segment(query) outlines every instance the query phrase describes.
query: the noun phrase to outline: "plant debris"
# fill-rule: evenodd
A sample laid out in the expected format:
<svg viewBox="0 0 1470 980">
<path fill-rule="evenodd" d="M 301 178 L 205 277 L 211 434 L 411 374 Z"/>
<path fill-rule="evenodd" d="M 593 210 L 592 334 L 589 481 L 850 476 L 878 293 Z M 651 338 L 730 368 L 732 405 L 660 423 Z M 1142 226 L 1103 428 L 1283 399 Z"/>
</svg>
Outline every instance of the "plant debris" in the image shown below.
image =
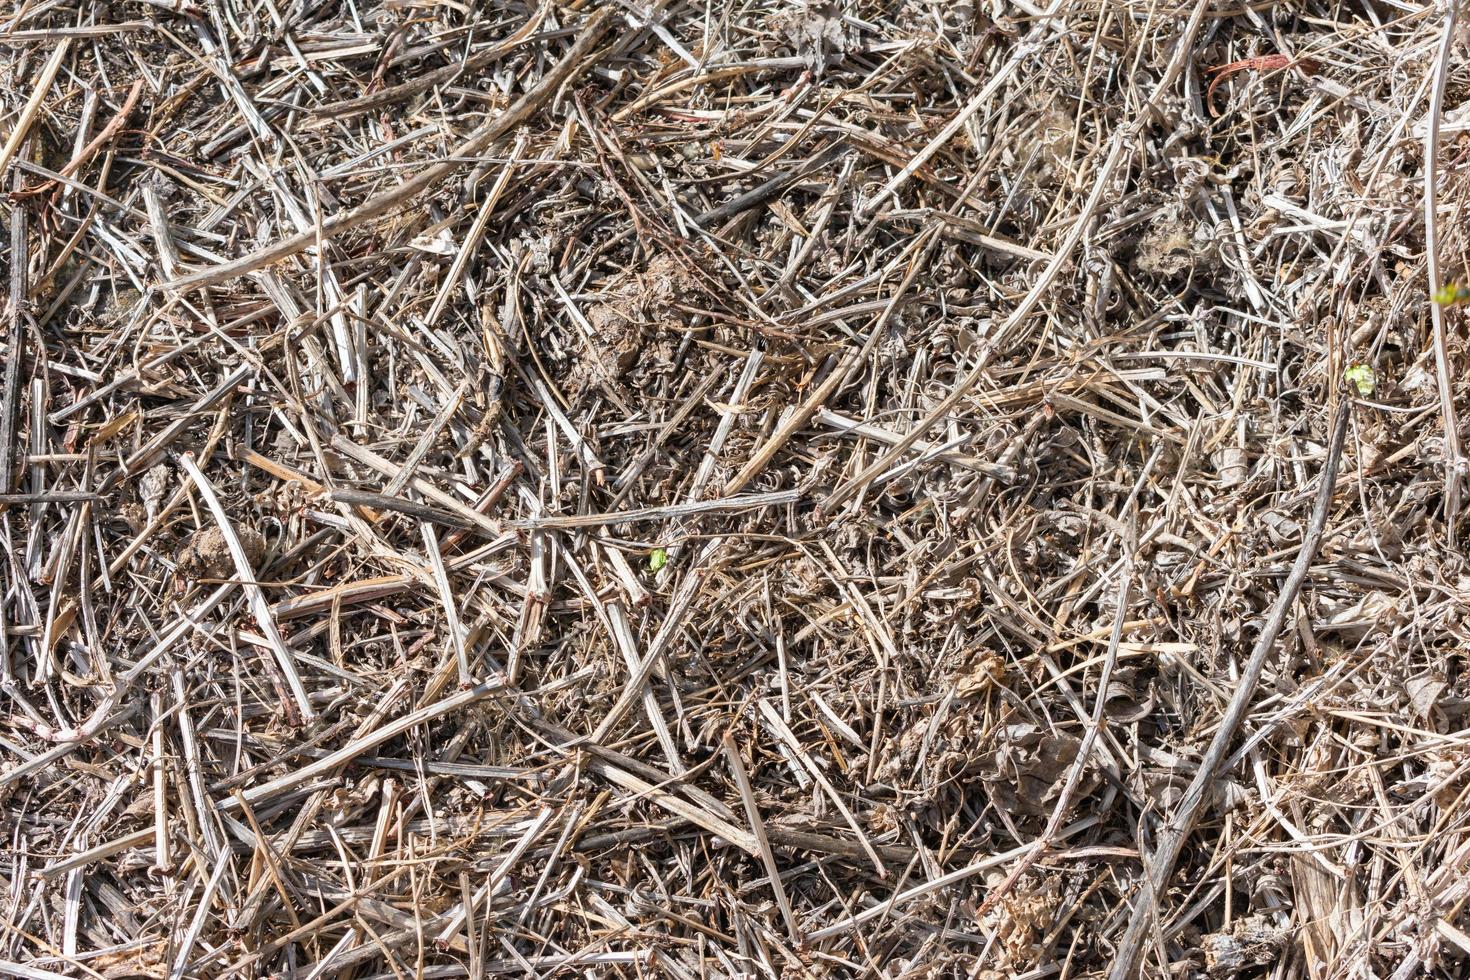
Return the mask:
<svg viewBox="0 0 1470 980">
<path fill-rule="evenodd" d="M 52 2 L 13 5 L 0 27 L 0 343 L 0 644 L 1 972 L 26 977 L 1108 977 L 1463 977 L 1470 969 L 1465 526 L 1470 167 L 1470 57 L 1455 4 L 804 0 L 726 3 Z"/>
</svg>

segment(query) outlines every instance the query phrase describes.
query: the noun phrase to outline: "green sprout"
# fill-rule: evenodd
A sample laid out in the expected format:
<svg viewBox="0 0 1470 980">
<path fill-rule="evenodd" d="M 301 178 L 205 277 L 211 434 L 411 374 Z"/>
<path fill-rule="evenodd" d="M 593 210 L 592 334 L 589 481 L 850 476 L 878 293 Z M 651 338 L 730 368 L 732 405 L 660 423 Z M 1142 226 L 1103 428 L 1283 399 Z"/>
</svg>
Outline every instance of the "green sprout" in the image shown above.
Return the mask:
<svg viewBox="0 0 1470 980">
<path fill-rule="evenodd" d="M 1353 364 L 1345 370 L 1345 380 L 1353 384 L 1362 398 L 1372 396 L 1376 388 L 1376 377 L 1372 368 L 1365 364 Z"/>
<path fill-rule="evenodd" d="M 1470 288 L 1451 282 L 1447 282 L 1434 293 L 1434 301 L 1441 306 L 1455 305 L 1470 299 Z"/>
<path fill-rule="evenodd" d="M 667 551 L 663 548 L 654 548 L 649 556 L 649 568 L 651 572 L 658 572 L 667 564 Z"/>
</svg>

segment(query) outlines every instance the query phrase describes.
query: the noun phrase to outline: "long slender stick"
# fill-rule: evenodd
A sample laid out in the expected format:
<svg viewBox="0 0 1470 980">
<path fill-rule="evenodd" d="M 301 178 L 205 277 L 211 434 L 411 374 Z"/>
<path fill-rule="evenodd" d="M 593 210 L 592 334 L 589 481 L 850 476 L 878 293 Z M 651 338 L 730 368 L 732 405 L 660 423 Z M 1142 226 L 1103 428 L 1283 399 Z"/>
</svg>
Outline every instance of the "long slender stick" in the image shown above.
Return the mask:
<svg viewBox="0 0 1470 980">
<path fill-rule="evenodd" d="M 1053 845 L 1061 830 L 1063 820 L 1080 785 L 1095 744 L 1105 724 L 1108 693 L 1116 663 L 1123 633 L 1133 569 L 1131 560 L 1121 571 L 1114 622 L 1097 687 L 1096 701 L 1083 739 L 1043 832 L 1034 842 L 1026 854 L 996 887 L 990 889 L 976 916 L 982 917 L 998 904 L 1023 876 Z"/>
<path fill-rule="evenodd" d="M 791 905 L 780 876 L 780 869 L 772 850 L 750 781 L 731 733 L 726 731 L 722 739 L 722 747 L 752 828 L 762 861 L 791 940 L 795 944 L 801 944 L 801 935 Z"/>
<path fill-rule="evenodd" d="M 70 39 L 63 39 L 44 66 L 27 103 L 18 116 L 16 123 L 0 152 L 0 174 L 4 171 L 20 147 L 35 120 L 41 105 L 64 60 L 69 49 Z"/>
<path fill-rule="evenodd" d="M 3 384 L 0 388 L 0 492 L 7 493 L 13 489 L 15 462 L 15 426 L 20 394 L 20 374 L 25 333 L 25 303 L 28 289 L 27 276 L 28 261 L 26 211 L 21 205 L 14 205 L 11 214 L 10 284 L 6 360 L 3 372 Z"/>
<path fill-rule="evenodd" d="M 1454 36 L 1457 2 L 1447 3 L 1441 39 L 1436 61 L 1436 72 L 1431 92 L 1424 148 L 1424 211 L 1428 285 L 1431 297 L 1430 310 L 1437 383 L 1444 428 L 1444 513 L 1448 546 L 1456 546 L 1456 526 L 1460 505 L 1462 459 L 1458 436 L 1457 416 L 1451 386 L 1450 369 L 1445 332 L 1445 313 L 1436 298 L 1442 285 L 1438 256 L 1437 211 L 1437 158 L 1440 136 L 1440 125 L 1451 50 Z"/>
<path fill-rule="evenodd" d="M 1168 882 L 1184 844 L 1191 833 L 1226 756 L 1235 733 L 1248 711 L 1267 659 L 1306 580 L 1321 543 L 1336 482 L 1336 477 L 1351 411 L 1351 400 L 1341 399 L 1339 405 L 1310 522 L 1295 561 L 1271 611 L 1207 751 L 1173 818 L 1163 831 L 1151 861 L 1145 863 L 1148 873 L 1107 977 L 1111 980 L 1131 980 L 1137 973 L 1144 937 L 1152 921 L 1158 897 Z"/>
<path fill-rule="evenodd" d="M 276 657 L 279 666 L 305 723 L 314 722 L 316 715 L 295 666 L 295 660 L 276 626 L 268 603 L 255 579 L 254 571 L 242 546 L 230 523 L 228 515 L 211 484 L 190 454 L 180 456 L 181 464 L 195 484 L 217 523 L 233 560 L 249 604 Z"/>
</svg>

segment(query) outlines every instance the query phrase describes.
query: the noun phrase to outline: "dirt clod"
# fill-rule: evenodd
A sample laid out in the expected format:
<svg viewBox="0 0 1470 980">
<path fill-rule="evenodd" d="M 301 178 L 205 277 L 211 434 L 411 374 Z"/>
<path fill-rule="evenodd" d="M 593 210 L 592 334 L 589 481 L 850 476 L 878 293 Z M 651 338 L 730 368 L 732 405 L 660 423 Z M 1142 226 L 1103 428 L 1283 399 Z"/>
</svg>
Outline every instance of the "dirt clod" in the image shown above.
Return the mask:
<svg viewBox="0 0 1470 980">
<path fill-rule="evenodd" d="M 237 578 L 237 568 L 225 536 L 217 527 L 207 527 L 193 534 L 181 547 L 174 558 L 179 577 L 188 580 Z M 265 538 L 253 528 L 244 525 L 232 528 L 252 569 L 259 563 L 266 550 Z"/>
</svg>

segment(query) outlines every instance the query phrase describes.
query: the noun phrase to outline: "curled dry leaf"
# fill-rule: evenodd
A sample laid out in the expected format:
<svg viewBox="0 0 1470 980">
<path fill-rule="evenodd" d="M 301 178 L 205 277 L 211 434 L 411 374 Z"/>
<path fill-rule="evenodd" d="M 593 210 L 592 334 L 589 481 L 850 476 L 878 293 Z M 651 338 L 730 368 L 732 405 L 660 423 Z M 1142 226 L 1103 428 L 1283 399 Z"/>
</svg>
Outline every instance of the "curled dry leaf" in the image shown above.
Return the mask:
<svg viewBox="0 0 1470 980">
<path fill-rule="evenodd" d="M 1277 925 L 1271 917 L 1264 915 L 1250 915 L 1236 920 L 1228 930 L 1205 936 L 1201 944 L 1205 957 L 1206 971 L 1214 978 L 1232 978 L 1249 968 L 1274 962 L 1281 954 L 1291 935 L 1290 929 Z"/>
<path fill-rule="evenodd" d="M 997 805 L 1016 815 L 1036 817 L 1049 815 L 1081 745 L 1079 740 L 1064 733 L 1052 733 L 1032 724 L 1012 724 L 1003 728 L 994 740 L 994 746 L 979 762 L 979 773 Z M 1097 775 L 1089 771 L 1075 799 L 1086 795 L 1097 783 Z"/>
</svg>

